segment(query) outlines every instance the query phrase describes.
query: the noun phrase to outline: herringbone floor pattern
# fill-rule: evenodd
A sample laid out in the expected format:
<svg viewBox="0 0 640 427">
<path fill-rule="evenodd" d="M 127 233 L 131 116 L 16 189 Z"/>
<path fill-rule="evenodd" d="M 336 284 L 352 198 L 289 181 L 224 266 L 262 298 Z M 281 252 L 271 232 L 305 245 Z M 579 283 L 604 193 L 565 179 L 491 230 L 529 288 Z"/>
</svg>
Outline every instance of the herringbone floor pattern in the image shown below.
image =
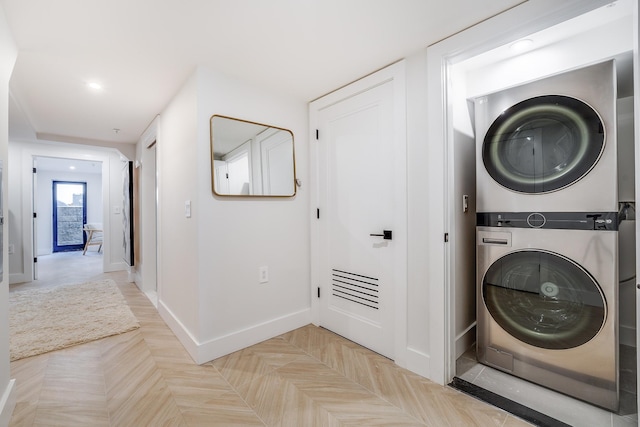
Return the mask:
<svg viewBox="0 0 640 427">
<path fill-rule="evenodd" d="M 397 366 L 393 362 L 324 329 L 309 325 L 200 366 L 195 364 L 147 299 L 121 272 L 98 276 L 109 277 L 117 282 L 141 325 L 138 330 L 58 351 L 16 361 L 11 364 L 12 375 L 17 381 L 18 400 L 10 426 L 293 426 L 525 426 L 530 425 L 504 412 L 449 388 L 438 385 Z"/>
</svg>

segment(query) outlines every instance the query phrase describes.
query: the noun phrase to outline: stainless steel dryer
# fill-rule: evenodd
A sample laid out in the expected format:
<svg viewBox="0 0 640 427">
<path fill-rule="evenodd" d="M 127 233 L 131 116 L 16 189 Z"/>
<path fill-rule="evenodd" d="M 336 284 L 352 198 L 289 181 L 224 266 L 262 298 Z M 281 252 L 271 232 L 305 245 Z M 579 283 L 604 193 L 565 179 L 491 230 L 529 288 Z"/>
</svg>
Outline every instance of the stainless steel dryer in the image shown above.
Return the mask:
<svg viewBox="0 0 640 427">
<path fill-rule="evenodd" d="M 570 211 L 617 211 L 616 110 L 616 93 L 615 62 L 611 60 L 605 62 L 545 78 L 475 99 L 477 212 Z"/>
<path fill-rule="evenodd" d="M 477 228 L 477 283 L 478 295 L 477 356 L 479 362 L 541 385 L 616 412 L 619 404 L 618 379 L 618 282 L 617 261 L 618 241 L 616 213 L 597 212 L 587 213 L 549 213 L 510 213 L 478 214 L 478 222 L 484 225 Z"/>
</svg>

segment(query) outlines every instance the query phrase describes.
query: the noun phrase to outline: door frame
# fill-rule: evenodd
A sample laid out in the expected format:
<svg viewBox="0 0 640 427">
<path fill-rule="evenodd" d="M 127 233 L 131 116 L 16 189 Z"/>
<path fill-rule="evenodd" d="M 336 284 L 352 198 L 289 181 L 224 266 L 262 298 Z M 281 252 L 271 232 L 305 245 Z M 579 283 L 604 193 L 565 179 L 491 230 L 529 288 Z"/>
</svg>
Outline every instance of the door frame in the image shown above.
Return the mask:
<svg viewBox="0 0 640 427">
<path fill-rule="evenodd" d="M 86 242 L 86 235 L 84 232 L 84 226 L 87 220 L 87 183 L 82 181 L 54 180 L 52 182 L 52 253 L 59 252 L 79 250 L 83 248 Z M 57 209 L 57 184 L 66 184 L 83 185 L 83 195 L 82 218 L 83 229 L 82 234 L 82 244 L 72 245 L 67 245 L 73 248 L 63 250 L 57 249 L 60 247 L 57 243 L 57 237 L 58 225 L 57 220 L 58 216 Z"/>
<path fill-rule="evenodd" d="M 405 61 L 401 60 L 316 100 L 309 104 L 310 126 L 309 130 L 310 152 L 310 205 L 311 278 L 311 305 L 312 323 L 318 326 L 320 322 L 320 303 L 317 293 L 321 275 L 318 258 L 322 255 L 319 250 L 320 233 L 318 213 L 317 209 L 322 210 L 320 203 L 319 161 L 318 144 L 316 140 L 316 132 L 318 120 L 318 111 L 374 87 L 390 81 L 393 85 L 394 145 L 398 150 L 394 165 L 398 179 L 394 181 L 395 204 L 397 213 L 394 217 L 394 243 L 396 247 L 394 281 L 394 361 L 401 366 L 405 365 L 407 350 L 407 187 L 406 173 L 407 167 L 406 151 L 407 147 L 406 126 L 406 78 Z"/>
<path fill-rule="evenodd" d="M 110 188 L 110 161 L 108 153 L 101 153 L 93 147 L 81 145 L 67 147 L 55 145 L 37 144 L 19 144 L 18 148 L 9 149 L 16 151 L 19 166 L 17 174 L 9 174 L 11 181 L 17 183 L 12 189 L 17 194 L 22 194 L 19 224 L 25 224 L 17 231 L 16 256 L 21 256 L 22 262 L 22 270 L 11 269 L 9 277 L 11 284 L 31 281 L 36 279 L 37 269 L 35 259 L 37 255 L 37 233 L 42 231 L 37 229 L 33 216 L 36 212 L 34 202 L 37 195 L 34 185 L 34 160 L 41 157 L 84 160 L 94 160 L 101 163 L 103 226 L 104 231 L 103 258 L 103 271 L 116 271 L 120 269 L 112 263 L 110 252 L 110 210 L 109 206 Z"/>
<path fill-rule="evenodd" d="M 454 192 L 453 158 L 452 144 L 454 140 L 453 117 L 453 103 L 449 95 L 452 89 L 453 80 L 451 65 L 517 39 L 560 23 L 602 6 L 609 4 L 611 0 L 572 0 L 560 3 L 553 0 L 540 0 L 536 2 L 525 2 L 462 32 L 431 46 L 427 50 L 428 131 L 427 136 L 431 150 L 426 165 L 429 171 L 429 187 L 432 199 L 444 201 L 443 209 L 430 212 L 431 217 L 428 221 L 428 236 L 456 235 L 455 224 L 452 219 L 458 196 Z M 432 238 L 428 242 L 429 258 L 429 269 L 428 282 L 429 296 L 428 307 L 431 321 L 428 328 L 430 353 L 429 362 L 429 378 L 441 384 L 448 384 L 455 375 L 455 306 L 455 288 L 451 280 L 456 267 L 454 258 L 455 242 L 443 244 L 442 239 Z M 638 109 L 640 87 L 635 85 L 635 102 Z M 634 52 L 634 67 L 637 65 L 637 43 Z M 638 168 L 636 174 L 636 193 L 640 179 Z M 636 148 L 640 138 L 636 125 Z"/>
<path fill-rule="evenodd" d="M 136 150 L 136 168 L 140 168 L 138 181 L 140 201 L 138 206 L 140 210 L 139 214 L 140 226 L 134 233 L 139 233 L 137 240 L 140 244 L 138 252 L 140 258 L 134 268 L 135 272 L 134 281 L 156 307 L 161 284 L 159 272 L 160 258 L 161 236 L 158 232 L 160 221 L 159 201 L 160 195 L 159 191 L 161 178 L 160 169 L 160 151 L 158 143 L 160 117 L 156 116 L 141 135 Z"/>
</svg>

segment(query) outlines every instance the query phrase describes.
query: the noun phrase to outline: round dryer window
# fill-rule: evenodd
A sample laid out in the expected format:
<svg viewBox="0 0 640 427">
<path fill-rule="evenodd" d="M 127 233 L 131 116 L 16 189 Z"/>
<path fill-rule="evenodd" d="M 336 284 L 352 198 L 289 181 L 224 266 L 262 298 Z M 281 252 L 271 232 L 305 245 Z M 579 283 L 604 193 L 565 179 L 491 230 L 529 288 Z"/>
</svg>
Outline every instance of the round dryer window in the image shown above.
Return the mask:
<svg viewBox="0 0 640 427">
<path fill-rule="evenodd" d="M 521 341 L 534 346 L 549 349 L 566 349 L 579 346 L 589 341 L 599 332 L 606 318 L 606 304 L 599 286 L 588 272 L 570 260 L 557 254 L 535 250 L 529 250 L 510 253 L 499 259 L 490 266 L 483 279 L 482 292 L 485 305 L 494 320 L 508 333 Z"/>
<path fill-rule="evenodd" d="M 584 102 L 567 96 L 550 95 L 531 98 L 514 105 L 506 110 L 492 123 L 485 136 L 482 149 L 483 162 L 487 171 L 495 181 L 505 187 L 518 192 L 529 193 L 544 193 L 560 189 L 570 185 L 585 176 L 597 162 L 603 150 L 605 142 L 604 126 L 597 112 Z"/>
</svg>

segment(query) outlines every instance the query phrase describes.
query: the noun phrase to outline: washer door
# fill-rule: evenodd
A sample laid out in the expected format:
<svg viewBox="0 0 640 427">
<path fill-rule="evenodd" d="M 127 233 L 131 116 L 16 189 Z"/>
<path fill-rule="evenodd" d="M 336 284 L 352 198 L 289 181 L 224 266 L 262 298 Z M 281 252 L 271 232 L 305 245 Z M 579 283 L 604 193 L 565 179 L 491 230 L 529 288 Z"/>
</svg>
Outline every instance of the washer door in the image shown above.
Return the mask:
<svg viewBox="0 0 640 427">
<path fill-rule="evenodd" d="M 526 193 L 544 193 L 560 189 L 570 185 L 585 176 L 597 162 L 603 150 L 605 141 L 604 126 L 597 112 L 587 104 L 575 98 L 557 95 L 551 95 L 531 98 L 514 105 L 506 110 L 493 122 L 484 138 L 482 150 L 483 161 L 487 171 L 493 179 L 501 185 L 514 191 Z"/>
<path fill-rule="evenodd" d="M 482 284 L 482 294 L 485 305 L 495 322 L 511 335 L 521 341 L 534 346 L 547 349 L 565 349 L 577 347 L 589 341 L 599 332 L 606 318 L 606 303 L 600 288 L 591 275 L 581 267 L 568 259 L 557 254 L 536 250 L 529 250 L 509 253 L 491 264 L 484 277 Z"/>
</svg>

